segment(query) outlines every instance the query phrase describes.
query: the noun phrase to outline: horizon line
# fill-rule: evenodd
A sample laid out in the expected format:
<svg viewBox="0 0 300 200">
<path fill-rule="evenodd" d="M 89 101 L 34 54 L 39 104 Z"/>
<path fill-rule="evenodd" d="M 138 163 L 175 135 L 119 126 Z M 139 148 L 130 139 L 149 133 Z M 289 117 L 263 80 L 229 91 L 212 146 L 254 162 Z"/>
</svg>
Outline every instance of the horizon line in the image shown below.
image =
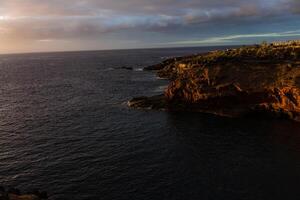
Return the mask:
<svg viewBox="0 0 300 200">
<path fill-rule="evenodd" d="M 225 45 L 227 44 L 219 45 L 213 44 L 209 45 L 205 45 L 189 46 L 183 46 L 165 47 L 151 47 L 133 48 L 121 48 L 103 49 L 90 49 L 84 50 L 86 49 L 80 50 L 73 50 L 59 51 L 61 50 L 53 51 L 32 51 L 18 52 L 4 53 L 0 53 L 0 56 L 13 55 L 32 54 L 37 54 L 56 53 L 69 53 L 84 52 L 88 52 L 107 51 L 113 51 L 132 50 L 142 50 L 161 49 L 169 49 L 178 48 L 176 49 L 185 48 L 196 48 L 215 47 L 229 47 L 242 46 L 255 45 L 258 43 L 254 43 L 250 44 L 231 44 Z"/>
</svg>

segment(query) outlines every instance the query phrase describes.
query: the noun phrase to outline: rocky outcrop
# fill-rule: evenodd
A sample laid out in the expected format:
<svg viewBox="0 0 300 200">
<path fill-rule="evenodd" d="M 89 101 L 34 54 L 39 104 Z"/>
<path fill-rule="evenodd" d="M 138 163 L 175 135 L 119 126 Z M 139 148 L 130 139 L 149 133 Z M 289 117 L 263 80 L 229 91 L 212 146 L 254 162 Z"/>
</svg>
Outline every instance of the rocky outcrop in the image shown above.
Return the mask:
<svg viewBox="0 0 300 200">
<path fill-rule="evenodd" d="M 161 63 L 149 66 L 144 68 L 145 71 L 153 71 L 160 70 L 164 69 L 167 65 L 171 64 L 177 61 L 179 61 L 184 58 L 180 57 L 177 57 L 179 58 L 174 58 L 168 59 L 164 61 Z"/>
<path fill-rule="evenodd" d="M 265 44 L 222 51 L 211 52 L 206 54 L 191 56 L 170 62 L 162 63 L 165 66 L 157 72 L 160 77 L 169 78 L 171 81 L 162 99 L 163 103 L 159 104 L 169 110 L 176 110 L 204 112 L 227 116 L 237 117 L 252 114 L 262 114 L 279 117 L 284 117 L 300 121 L 300 42 L 294 41 L 285 43 Z M 143 97 L 135 107 L 143 107 L 144 104 L 151 108 L 151 98 Z M 155 101 L 156 106 L 159 103 Z"/>
<path fill-rule="evenodd" d="M 125 66 L 121 67 L 121 69 L 129 70 L 133 70 L 133 67 L 132 67 Z"/>
<path fill-rule="evenodd" d="M 42 192 L 38 191 L 38 190 L 27 193 L 21 193 L 18 189 L 12 188 L 11 188 L 7 190 L 3 187 L 0 186 L 0 200 L 39 200 L 48 199 L 48 196 L 46 192 Z"/>
<path fill-rule="evenodd" d="M 165 99 L 164 95 L 156 95 L 158 96 L 146 97 L 138 97 L 134 98 L 128 102 L 128 106 L 130 107 L 137 108 L 150 109 L 161 110 L 165 110 L 166 106 L 166 97 Z"/>
</svg>

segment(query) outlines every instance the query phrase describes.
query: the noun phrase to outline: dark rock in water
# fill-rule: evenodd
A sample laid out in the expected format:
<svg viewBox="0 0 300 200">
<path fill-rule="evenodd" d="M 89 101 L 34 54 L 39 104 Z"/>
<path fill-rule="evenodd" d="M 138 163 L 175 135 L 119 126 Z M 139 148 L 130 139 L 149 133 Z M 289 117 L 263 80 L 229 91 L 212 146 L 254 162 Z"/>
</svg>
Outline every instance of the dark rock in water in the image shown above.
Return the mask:
<svg viewBox="0 0 300 200">
<path fill-rule="evenodd" d="M 153 71 L 160 70 L 164 68 L 164 66 L 161 62 L 160 64 L 153 65 L 145 67 L 144 68 L 143 70 L 146 71 Z"/>
<path fill-rule="evenodd" d="M 156 69 L 163 68 L 158 71 L 158 76 L 168 78 L 172 81 L 165 92 L 165 98 L 149 97 L 143 97 L 132 101 L 131 107 L 143 107 L 155 109 L 157 106 L 160 110 L 164 106 L 169 110 L 204 112 L 227 116 L 236 117 L 252 114 L 289 118 L 300 122 L 300 41 L 291 42 L 267 44 L 244 47 L 236 49 L 221 51 L 216 51 L 200 55 L 191 56 L 178 59 L 170 59 L 156 66 Z"/>
<path fill-rule="evenodd" d="M 3 187 L 0 187 L 0 200 L 39 200 L 48 199 L 48 196 L 46 192 L 41 192 L 37 190 L 34 192 L 26 193 L 22 194 L 19 190 L 15 188 L 11 188 L 7 190 Z"/>
<path fill-rule="evenodd" d="M 121 69 L 132 70 L 133 70 L 133 67 L 130 67 L 124 66 L 122 67 L 121 68 Z"/>
<path fill-rule="evenodd" d="M 166 109 L 166 105 L 165 96 L 163 95 L 156 95 L 158 96 L 146 97 L 138 97 L 134 98 L 127 103 L 129 107 L 145 109 L 152 109 L 161 110 Z"/>
</svg>

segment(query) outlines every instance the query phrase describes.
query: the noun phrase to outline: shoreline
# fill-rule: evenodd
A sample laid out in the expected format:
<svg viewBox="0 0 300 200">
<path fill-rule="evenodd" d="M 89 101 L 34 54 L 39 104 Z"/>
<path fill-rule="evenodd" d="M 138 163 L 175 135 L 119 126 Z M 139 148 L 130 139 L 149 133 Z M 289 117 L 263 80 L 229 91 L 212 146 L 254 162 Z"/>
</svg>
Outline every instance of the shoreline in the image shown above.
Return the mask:
<svg viewBox="0 0 300 200">
<path fill-rule="evenodd" d="M 240 117 L 252 115 L 256 116 L 261 115 L 270 117 L 293 119 L 291 120 L 300 121 L 300 41 L 290 41 L 268 44 L 264 43 L 260 45 L 248 46 L 238 48 L 207 52 L 183 57 L 170 58 L 160 63 L 150 66 L 144 68 L 145 71 L 156 71 L 157 77 L 167 79 L 170 81 L 168 86 L 164 93 L 160 95 L 151 97 L 142 97 L 134 98 L 128 102 L 128 106 L 133 108 L 173 111 L 201 112 L 230 117 Z"/>
</svg>

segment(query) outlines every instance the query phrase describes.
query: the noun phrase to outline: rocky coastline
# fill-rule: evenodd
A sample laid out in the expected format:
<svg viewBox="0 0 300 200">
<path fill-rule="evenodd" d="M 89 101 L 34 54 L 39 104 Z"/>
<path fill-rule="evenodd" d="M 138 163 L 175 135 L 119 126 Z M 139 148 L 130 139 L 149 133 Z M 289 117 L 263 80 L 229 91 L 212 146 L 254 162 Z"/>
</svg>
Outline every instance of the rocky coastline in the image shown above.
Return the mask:
<svg viewBox="0 0 300 200">
<path fill-rule="evenodd" d="M 281 118 L 285 118 L 300 121 L 300 41 L 289 41 L 287 42 L 277 42 L 269 44 L 265 43 L 260 45 L 246 46 L 234 49 L 230 49 L 210 52 L 191 56 L 168 59 L 156 65 L 146 67 L 145 70 L 151 71 L 155 71 L 159 77 L 169 79 L 170 83 L 164 94 L 153 97 L 140 97 L 132 99 L 128 102 L 128 106 L 135 108 L 176 111 L 187 111 L 209 113 L 231 117 L 241 117 L 250 115 L 269 116 Z"/>
</svg>

